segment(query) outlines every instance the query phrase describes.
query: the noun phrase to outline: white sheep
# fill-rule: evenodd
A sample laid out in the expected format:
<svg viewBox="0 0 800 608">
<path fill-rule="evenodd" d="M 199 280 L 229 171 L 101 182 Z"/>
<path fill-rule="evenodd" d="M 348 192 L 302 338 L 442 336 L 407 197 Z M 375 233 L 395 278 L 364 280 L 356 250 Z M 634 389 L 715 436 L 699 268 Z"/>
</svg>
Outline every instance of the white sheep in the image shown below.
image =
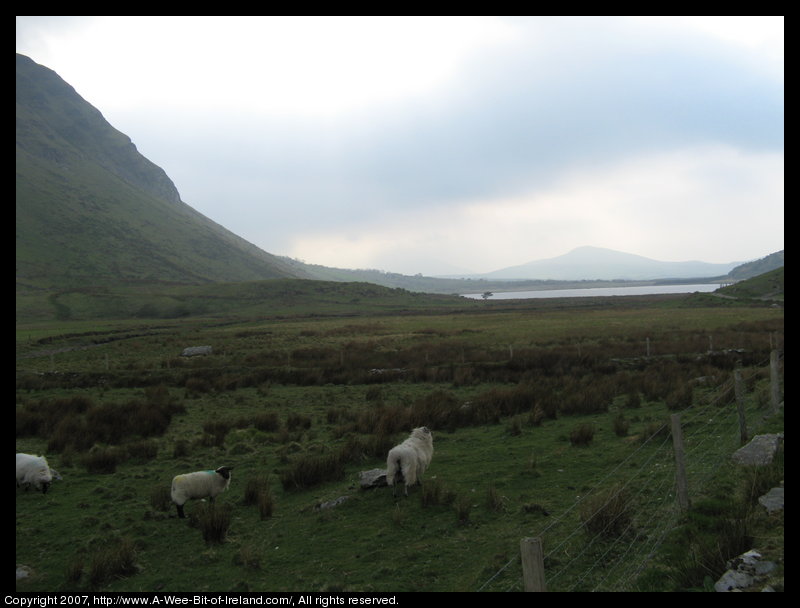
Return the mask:
<svg viewBox="0 0 800 608">
<path fill-rule="evenodd" d="M 215 470 L 209 470 L 177 475 L 173 478 L 171 488 L 171 497 L 177 508 L 178 517 L 185 518 L 183 506 L 187 500 L 208 498 L 212 503 L 216 496 L 227 489 L 230 484 L 232 467 L 222 466 Z"/>
<path fill-rule="evenodd" d="M 38 456 L 22 453 L 16 453 L 16 483 L 17 487 L 23 487 L 27 488 L 32 486 L 36 489 L 46 493 L 53 480 L 53 474 L 44 456 Z"/>
<path fill-rule="evenodd" d="M 413 430 L 407 439 L 390 450 L 387 457 L 387 469 L 386 480 L 388 485 L 393 487 L 393 497 L 396 493 L 396 484 L 403 480 L 405 486 L 405 495 L 408 496 L 408 487 L 420 483 L 422 475 L 432 460 L 433 450 L 433 439 L 431 431 L 426 427 L 418 427 Z"/>
</svg>

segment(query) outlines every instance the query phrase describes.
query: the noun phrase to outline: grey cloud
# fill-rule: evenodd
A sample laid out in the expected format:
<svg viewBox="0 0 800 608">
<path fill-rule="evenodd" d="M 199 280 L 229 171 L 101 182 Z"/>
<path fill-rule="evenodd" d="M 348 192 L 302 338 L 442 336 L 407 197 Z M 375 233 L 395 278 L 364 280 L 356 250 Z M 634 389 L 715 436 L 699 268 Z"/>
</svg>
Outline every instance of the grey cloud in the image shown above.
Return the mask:
<svg viewBox="0 0 800 608">
<path fill-rule="evenodd" d="M 162 141 L 153 147 L 171 146 L 164 163 L 189 204 L 216 197 L 241 218 L 241 225 L 227 226 L 238 232 L 259 223 L 273 225 L 276 247 L 291 230 L 345 225 L 391 208 L 414 209 L 547 187 L 566 170 L 608 164 L 660 150 L 713 142 L 745 148 L 783 150 L 783 85 L 750 69 L 738 51 L 688 35 L 679 41 L 610 20 L 541 20 L 529 21 L 524 39 L 511 50 L 502 49 L 474 57 L 461 73 L 454 89 L 444 96 L 406 102 L 354 116 L 338 127 L 312 121 L 287 123 L 219 115 L 195 132 L 188 130 L 146 134 Z"/>
</svg>

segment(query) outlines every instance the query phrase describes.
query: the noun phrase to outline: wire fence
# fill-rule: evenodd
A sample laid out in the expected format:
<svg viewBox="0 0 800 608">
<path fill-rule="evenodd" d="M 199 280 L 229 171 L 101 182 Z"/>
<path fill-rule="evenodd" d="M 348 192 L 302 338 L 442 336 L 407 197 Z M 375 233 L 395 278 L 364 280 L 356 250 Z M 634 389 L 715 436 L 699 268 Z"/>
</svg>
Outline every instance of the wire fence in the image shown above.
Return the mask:
<svg viewBox="0 0 800 608">
<path fill-rule="evenodd" d="M 607 472 L 595 485 L 533 536 L 541 539 L 544 546 L 544 568 L 547 591 L 636 591 L 638 578 L 650 566 L 669 533 L 678 523 L 683 512 L 676 497 L 675 455 L 668 423 L 656 429 L 621 462 Z M 689 496 L 701 496 L 742 443 L 732 378 L 719 386 L 705 403 L 685 409 L 680 414 Z M 523 588 L 519 553 L 481 585 L 478 591 L 519 591 Z M 748 409 L 750 436 L 757 430 L 765 411 L 752 404 Z M 589 526 L 587 513 L 606 513 Z M 756 367 L 745 380 L 751 380 L 760 373 Z"/>
</svg>

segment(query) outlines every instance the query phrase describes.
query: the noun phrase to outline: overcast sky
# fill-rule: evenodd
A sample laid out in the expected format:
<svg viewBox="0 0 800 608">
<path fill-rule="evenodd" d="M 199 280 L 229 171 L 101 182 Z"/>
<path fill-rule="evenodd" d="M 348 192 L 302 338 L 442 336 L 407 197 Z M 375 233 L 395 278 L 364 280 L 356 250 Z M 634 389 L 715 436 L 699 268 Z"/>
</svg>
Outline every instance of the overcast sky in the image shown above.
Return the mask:
<svg viewBox="0 0 800 608">
<path fill-rule="evenodd" d="M 185 203 L 266 251 L 321 265 L 429 275 L 489 271 L 562 254 L 588 244 L 667 261 L 731 262 L 756 259 L 784 248 L 784 18 L 776 17 L 16 17 L 16 51 L 57 72 L 173 179 Z"/>
</svg>

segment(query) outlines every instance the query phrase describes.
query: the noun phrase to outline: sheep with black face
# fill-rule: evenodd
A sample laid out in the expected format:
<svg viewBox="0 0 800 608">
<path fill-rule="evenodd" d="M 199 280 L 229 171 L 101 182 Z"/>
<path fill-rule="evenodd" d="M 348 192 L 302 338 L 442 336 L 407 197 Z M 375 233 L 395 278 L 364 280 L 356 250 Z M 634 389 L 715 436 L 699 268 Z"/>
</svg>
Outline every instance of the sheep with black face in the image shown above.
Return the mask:
<svg viewBox="0 0 800 608">
<path fill-rule="evenodd" d="M 175 476 L 172 481 L 171 492 L 171 497 L 176 506 L 178 515 L 181 519 L 185 517 L 183 505 L 190 499 L 201 499 L 208 498 L 212 503 L 216 496 L 228 489 L 231 479 L 231 471 L 233 467 L 222 466 L 215 470 L 199 471 Z"/>
</svg>

